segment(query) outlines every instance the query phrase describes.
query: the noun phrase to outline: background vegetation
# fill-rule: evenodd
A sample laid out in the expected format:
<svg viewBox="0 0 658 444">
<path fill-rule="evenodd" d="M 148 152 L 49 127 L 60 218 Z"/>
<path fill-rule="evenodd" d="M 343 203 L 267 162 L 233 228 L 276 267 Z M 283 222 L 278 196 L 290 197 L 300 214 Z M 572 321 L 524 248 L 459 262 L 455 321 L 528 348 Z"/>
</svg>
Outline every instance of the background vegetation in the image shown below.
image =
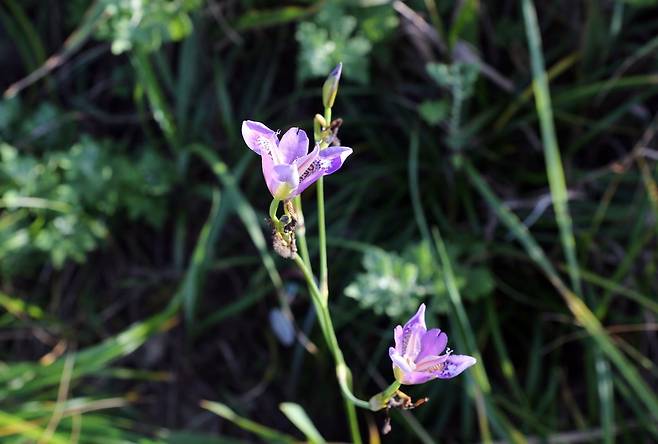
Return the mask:
<svg viewBox="0 0 658 444">
<path fill-rule="evenodd" d="M 1 0 L 0 5 L 0 90 L 0 323 L 0 440 L 4 443 L 224 443 L 302 439 L 347 441 L 349 434 L 330 356 L 323 345 L 303 281 L 292 263 L 272 256 L 264 220 L 269 199 L 256 157 L 242 143 L 239 128 L 243 119 L 259 120 L 281 129 L 296 125 L 311 131 L 313 114 L 320 110 L 320 82 L 337 61 L 344 62 L 343 79 L 334 113 L 345 120 L 339 137 L 356 151 L 341 172 L 327 179 L 331 310 L 346 359 L 354 373 L 355 392 L 365 399 L 385 387 L 392 377 L 387 351 L 394 327 L 425 301 L 430 309 L 428 322 L 449 332 L 453 349 L 480 357 L 463 378 L 410 388 L 409 394 L 431 400 L 412 412 L 391 412 L 393 429 L 387 442 L 650 442 L 658 440 L 657 248 L 658 176 L 656 144 L 658 16 L 654 0 L 449 1 L 89 0 Z M 377 444 L 385 414 L 359 412 L 364 437 Z M 305 193 L 307 230 L 313 247 L 315 220 L 312 189 Z"/>
</svg>

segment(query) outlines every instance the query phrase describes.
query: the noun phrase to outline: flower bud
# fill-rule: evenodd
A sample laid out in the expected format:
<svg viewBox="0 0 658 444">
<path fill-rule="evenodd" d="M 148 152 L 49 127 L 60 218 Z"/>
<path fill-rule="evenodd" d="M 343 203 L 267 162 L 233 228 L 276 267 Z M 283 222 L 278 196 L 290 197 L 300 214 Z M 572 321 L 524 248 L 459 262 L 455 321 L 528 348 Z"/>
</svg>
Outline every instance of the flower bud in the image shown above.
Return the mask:
<svg viewBox="0 0 658 444">
<path fill-rule="evenodd" d="M 338 86 L 342 70 L 342 63 L 339 63 L 331 72 L 324 83 L 322 90 L 322 94 L 323 104 L 325 108 L 330 108 L 333 106 L 338 89 Z"/>
<path fill-rule="evenodd" d="M 323 116 L 316 114 L 314 120 L 314 139 L 317 145 L 322 141 L 323 137 L 323 132 L 327 127 L 327 123 Z"/>
</svg>

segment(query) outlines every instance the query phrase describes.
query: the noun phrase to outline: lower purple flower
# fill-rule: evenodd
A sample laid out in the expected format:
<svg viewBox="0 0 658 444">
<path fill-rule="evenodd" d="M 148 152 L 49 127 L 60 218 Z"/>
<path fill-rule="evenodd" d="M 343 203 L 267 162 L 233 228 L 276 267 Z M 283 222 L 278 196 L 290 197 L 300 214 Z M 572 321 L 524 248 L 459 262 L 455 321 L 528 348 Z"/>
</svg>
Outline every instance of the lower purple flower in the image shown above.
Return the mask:
<svg viewBox="0 0 658 444">
<path fill-rule="evenodd" d="M 269 190 L 275 199 L 284 200 L 289 199 L 298 195 L 322 176 L 331 174 L 339 169 L 345 160 L 352 152 L 351 148 L 339 146 L 328 147 L 322 150 L 316 145 L 311 153 L 308 153 L 309 140 L 304 130 L 292 127 L 279 140 L 278 133 L 259 122 L 246 120 L 242 125 L 242 135 L 249 148 L 261 156 L 263 174 Z"/>
<path fill-rule="evenodd" d="M 454 355 L 450 349 L 446 349 L 448 339 L 446 334 L 437 328 L 427 330 L 425 323 L 425 305 L 421 304 L 416 314 L 403 326 L 398 325 L 394 330 L 395 347 L 389 347 L 389 355 L 393 363 L 393 368 L 396 379 L 401 383 L 407 385 L 420 384 L 436 378 L 445 379 L 455 377 L 476 363 L 476 359 L 467 355 Z"/>
</svg>

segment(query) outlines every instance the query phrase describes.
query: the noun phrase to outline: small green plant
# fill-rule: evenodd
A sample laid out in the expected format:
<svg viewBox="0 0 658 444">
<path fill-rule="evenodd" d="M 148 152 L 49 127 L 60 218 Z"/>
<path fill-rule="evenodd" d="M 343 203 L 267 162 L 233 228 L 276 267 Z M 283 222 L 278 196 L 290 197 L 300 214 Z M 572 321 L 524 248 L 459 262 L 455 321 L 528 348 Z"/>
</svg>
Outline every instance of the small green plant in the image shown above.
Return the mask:
<svg viewBox="0 0 658 444">
<path fill-rule="evenodd" d="M 370 55 L 374 45 L 385 38 L 398 24 L 397 17 L 390 7 L 384 5 L 363 7 L 357 6 L 348 7 L 348 2 L 333 0 L 325 3 L 312 20 L 299 23 L 296 34 L 296 38 L 300 46 L 298 57 L 298 77 L 300 81 L 325 75 L 340 61 L 345 68 L 345 77 L 360 83 L 368 83 L 369 77 Z"/>
<path fill-rule="evenodd" d="M 112 41 L 112 53 L 119 54 L 131 50 L 136 47 L 146 51 L 155 51 L 164 43 L 171 41 L 178 41 L 186 37 L 192 31 L 192 21 L 190 14 L 201 6 L 202 0 L 152 0 L 144 1 L 122 0 L 103 0 L 105 7 L 104 13 L 106 20 L 100 22 L 96 33 L 99 39 Z"/>
<path fill-rule="evenodd" d="M 411 315 L 422 301 L 431 300 L 432 311 L 445 314 L 449 311 L 449 302 L 443 271 L 435 266 L 429 246 L 426 241 L 410 246 L 401 255 L 376 248 L 369 249 L 363 256 L 363 265 L 365 272 L 357 275 L 355 279 L 345 290 L 346 295 L 357 300 L 362 307 L 373 311 L 378 314 L 384 314 L 394 320 L 402 319 Z M 459 290 L 464 294 L 467 300 L 476 301 L 490 294 L 494 288 L 493 276 L 485 266 L 470 264 L 467 253 L 469 249 L 467 244 L 447 244 L 448 255 L 455 266 L 454 273 Z"/>
<path fill-rule="evenodd" d="M 108 235 L 110 222 L 116 214 L 125 212 L 130 219 L 144 221 L 153 226 L 161 226 L 166 214 L 166 196 L 175 179 L 173 168 L 168 161 L 148 146 L 134 154 L 127 153 L 123 147 L 108 140 L 98 140 L 84 134 L 75 139 L 65 126 L 61 132 L 40 134 L 43 130 L 56 125 L 59 110 L 46 102 L 31 114 L 26 112 L 17 101 L 3 101 L 0 110 L 0 138 L 10 137 L 28 144 L 38 136 L 40 149 L 51 148 L 42 153 L 28 151 L 0 141 L 0 254 L 2 271 L 7 274 L 26 273 L 49 259 L 57 269 L 68 260 L 82 262 L 88 253 L 99 247 Z M 70 148 L 62 148 L 70 143 Z"/>
</svg>

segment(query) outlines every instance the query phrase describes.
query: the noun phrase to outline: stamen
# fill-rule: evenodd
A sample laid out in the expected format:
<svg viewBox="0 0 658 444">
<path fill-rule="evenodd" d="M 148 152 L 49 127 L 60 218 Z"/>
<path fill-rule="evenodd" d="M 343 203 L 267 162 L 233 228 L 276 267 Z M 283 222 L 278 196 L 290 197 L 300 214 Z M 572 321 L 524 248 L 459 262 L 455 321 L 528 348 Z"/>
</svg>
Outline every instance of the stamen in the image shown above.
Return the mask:
<svg viewBox="0 0 658 444">
<path fill-rule="evenodd" d="M 426 369 L 423 370 L 426 372 L 431 373 L 435 372 L 440 371 L 445 367 L 445 363 L 442 362 L 434 365 Z"/>
</svg>

